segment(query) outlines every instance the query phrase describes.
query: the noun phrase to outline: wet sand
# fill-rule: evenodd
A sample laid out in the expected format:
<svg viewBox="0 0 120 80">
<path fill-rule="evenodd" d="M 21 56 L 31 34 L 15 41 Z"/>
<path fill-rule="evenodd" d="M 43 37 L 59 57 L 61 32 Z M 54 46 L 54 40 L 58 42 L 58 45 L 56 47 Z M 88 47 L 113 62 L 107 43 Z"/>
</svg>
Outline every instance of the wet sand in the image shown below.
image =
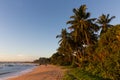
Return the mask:
<svg viewBox="0 0 120 80">
<path fill-rule="evenodd" d="M 61 67 L 57 66 L 51 65 L 44 66 L 46 65 L 41 65 L 37 67 L 38 68 L 32 69 L 34 70 L 30 72 L 19 76 L 18 77 L 7 79 L 10 80 L 61 80 L 64 74 L 65 70 L 64 71 Z"/>
</svg>

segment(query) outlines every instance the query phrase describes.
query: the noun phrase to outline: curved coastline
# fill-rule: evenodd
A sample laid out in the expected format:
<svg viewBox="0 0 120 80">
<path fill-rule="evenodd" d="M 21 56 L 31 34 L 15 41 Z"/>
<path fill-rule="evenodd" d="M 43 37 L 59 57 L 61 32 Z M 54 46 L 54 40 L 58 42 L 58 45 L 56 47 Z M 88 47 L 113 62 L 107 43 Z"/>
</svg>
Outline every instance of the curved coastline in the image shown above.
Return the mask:
<svg viewBox="0 0 120 80">
<path fill-rule="evenodd" d="M 37 66 L 33 66 L 33 67 L 23 70 L 16 72 L 5 72 L 0 74 L 2 77 L 0 77 L 0 80 L 8 80 L 10 78 L 19 77 L 17 76 L 23 75 L 30 72 L 36 68 L 37 68 Z"/>
<path fill-rule="evenodd" d="M 6 79 L 9 80 L 61 80 L 64 74 L 64 70 L 62 69 L 60 68 L 62 67 L 51 65 L 46 65 L 48 66 L 44 65 L 41 65 L 39 66 L 31 71 L 31 72 L 21 75 L 17 77 Z"/>
</svg>

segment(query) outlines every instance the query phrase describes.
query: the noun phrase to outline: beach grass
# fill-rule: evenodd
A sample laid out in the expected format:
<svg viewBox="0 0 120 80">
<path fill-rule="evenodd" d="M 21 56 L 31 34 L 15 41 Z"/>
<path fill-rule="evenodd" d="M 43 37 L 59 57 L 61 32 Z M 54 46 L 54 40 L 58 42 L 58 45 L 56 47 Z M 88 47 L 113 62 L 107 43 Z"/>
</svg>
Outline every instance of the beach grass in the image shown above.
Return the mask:
<svg viewBox="0 0 120 80">
<path fill-rule="evenodd" d="M 99 76 L 94 75 L 79 68 L 72 68 L 68 70 L 64 76 L 63 80 L 108 80 L 110 79 L 105 79 Z"/>
</svg>

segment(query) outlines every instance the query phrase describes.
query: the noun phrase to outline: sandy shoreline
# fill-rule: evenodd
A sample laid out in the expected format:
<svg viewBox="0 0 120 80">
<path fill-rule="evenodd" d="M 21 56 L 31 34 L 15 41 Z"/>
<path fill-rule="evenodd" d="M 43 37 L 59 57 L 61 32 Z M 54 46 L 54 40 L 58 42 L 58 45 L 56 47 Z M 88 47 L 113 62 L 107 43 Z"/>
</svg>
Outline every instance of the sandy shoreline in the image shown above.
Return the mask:
<svg viewBox="0 0 120 80">
<path fill-rule="evenodd" d="M 65 71 L 58 66 L 50 65 L 44 66 L 46 65 L 41 65 L 37 67 L 38 68 L 32 69 L 34 70 L 30 72 L 17 77 L 8 79 L 9 80 L 61 80 L 63 76 L 64 72 Z"/>
</svg>

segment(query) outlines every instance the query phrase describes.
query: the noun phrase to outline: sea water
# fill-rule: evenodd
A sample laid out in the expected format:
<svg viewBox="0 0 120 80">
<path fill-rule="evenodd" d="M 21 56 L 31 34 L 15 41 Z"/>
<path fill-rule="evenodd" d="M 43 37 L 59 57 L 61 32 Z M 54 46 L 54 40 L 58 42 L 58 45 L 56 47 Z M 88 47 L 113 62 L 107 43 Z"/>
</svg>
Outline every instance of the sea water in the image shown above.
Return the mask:
<svg viewBox="0 0 120 80">
<path fill-rule="evenodd" d="M 22 74 L 26 73 L 33 70 L 36 66 L 36 64 L 29 63 L 25 63 L 11 62 L 0 62 L 0 80 L 5 80 L 9 78 L 15 77 Z"/>
</svg>

